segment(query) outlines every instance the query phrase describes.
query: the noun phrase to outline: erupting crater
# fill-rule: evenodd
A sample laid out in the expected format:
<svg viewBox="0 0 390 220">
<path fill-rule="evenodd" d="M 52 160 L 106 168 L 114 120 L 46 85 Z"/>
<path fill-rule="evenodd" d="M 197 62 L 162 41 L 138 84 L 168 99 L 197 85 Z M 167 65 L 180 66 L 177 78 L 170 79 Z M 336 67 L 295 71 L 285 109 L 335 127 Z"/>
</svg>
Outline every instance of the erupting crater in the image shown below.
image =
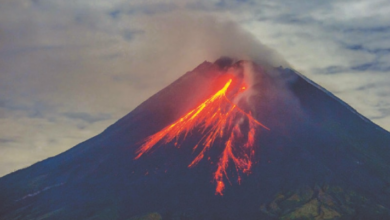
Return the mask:
<svg viewBox="0 0 390 220">
<path fill-rule="evenodd" d="M 175 146 L 180 147 L 179 139 L 183 140 L 194 130 L 200 131 L 202 136 L 198 142 L 193 148 L 193 152 L 201 146 L 201 150 L 187 167 L 192 167 L 198 164 L 205 156 L 212 146 L 219 146 L 212 144 L 218 139 L 224 142 L 223 149 L 220 154 L 218 160 L 217 168 L 212 177 L 216 183 L 215 195 L 223 195 L 223 191 L 225 187 L 224 179 L 230 182 L 227 170 L 230 162 L 234 164 L 237 173 L 238 183 L 241 182 L 240 173 L 249 174 L 253 163 L 253 158 L 255 151 L 254 147 L 254 142 L 256 130 L 259 127 L 269 130 L 270 129 L 258 121 L 253 117 L 251 111 L 246 112 L 236 104 L 233 100 L 238 99 L 249 89 L 244 80 L 240 79 L 235 74 L 227 74 L 228 79 L 223 78 L 224 82 L 223 86 L 218 91 L 195 108 L 177 120 L 160 131 L 146 138 L 137 151 L 135 159 L 139 159 L 143 155 L 148 152 L 159 143 L 166 144 L 175 141 Z"/>
</svg>

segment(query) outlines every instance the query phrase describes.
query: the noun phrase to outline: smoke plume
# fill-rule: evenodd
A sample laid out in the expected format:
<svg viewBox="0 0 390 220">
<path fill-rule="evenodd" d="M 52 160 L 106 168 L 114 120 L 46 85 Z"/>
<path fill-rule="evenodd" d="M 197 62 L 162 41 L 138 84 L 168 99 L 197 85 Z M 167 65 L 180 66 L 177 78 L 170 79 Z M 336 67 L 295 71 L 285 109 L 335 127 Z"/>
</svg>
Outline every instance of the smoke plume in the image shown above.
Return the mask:
<svg viewBox="0 0 390 220">
<path fill-rule="evenodd" d="M 140 51 L 145 60 L 151 60 L 156 61 L 162 70 L 170 70 L 170 74 L 174 74 L 173 80 L 185 72 L 193 68 L 200 63 L 206 60 L 212 62 L 222 56 L 227 56 L 239 60 L 251 60 L 265 67 L 272 66 L 274 67 L 281 66 L 285 67 L 289 65 L 278 53 L 263 44 L 254 36 L 239 25 L 228 18 L 206 15 L 199 13 L 189 13 L 182 11 L 178 11 L 168 14 L 161 14 L 140 18 L 136 23 L 141 24 L 144 31 L 144 41 L 139 46 Z M 175 69 L 171 68 L 176 65 Z"/>
</svg>

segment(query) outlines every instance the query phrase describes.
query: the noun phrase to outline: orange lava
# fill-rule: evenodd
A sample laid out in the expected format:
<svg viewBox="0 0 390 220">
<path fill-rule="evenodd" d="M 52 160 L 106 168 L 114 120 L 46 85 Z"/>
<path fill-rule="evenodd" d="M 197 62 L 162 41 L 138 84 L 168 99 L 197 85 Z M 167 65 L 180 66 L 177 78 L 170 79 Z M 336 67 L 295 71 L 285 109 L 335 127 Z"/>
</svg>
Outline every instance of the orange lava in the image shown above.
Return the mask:
<svg viewBox="0 0 390 220">
<path fill-rule="evenodd" d="M 226 83 L 223 88 L 207 99 L 197 107 L 170 125 L 155 134 L 148 137 L 137 151 L 136 160 L 144 154 L 151 150 L 157 143 L 161 142 L 165 144 L 175 140 L 175 145 L 178 146 L 179 137 L 183 137 L 183 141 L 191 131 L 196 128 L 201 130 L 202 137 L 198 143 L 193 148 L 194 152 L 200 145 L 202 148 L 198 154 L 188 166 L 193 167 L 203 159 L 206 152 L 210 149 L 217 138 L 229 137 L 225 143 L 224 148 L 220 156 L 216 171 L 214 174 L 214 179 L 216 183 L 216 194 L 223 195 L 223 191 L 225 187 L 224 179 L 230 181 L 227 172 L 230 160 L 234 163 L 237 173 L 239 184 L 241 180 L 240 172 L 248 174 L 250 173 L 254 151 L 253 147 L 256 127 L 260 126 L 268 130 L 270 130 L 251 116 L 251 112 L 247 113 L 241 109 L 227 98 L 227 92 L 232 83 L 233 79 L 229 79 Z M 240 93 L 247 89 L 246 85 L 241 85 L 239 90 L 232 96 L 236 97 Z M 245 135 L 241 130 L 246 130 Z M 248 127 L 243 128 L 244 124 Z"/>
</svg>

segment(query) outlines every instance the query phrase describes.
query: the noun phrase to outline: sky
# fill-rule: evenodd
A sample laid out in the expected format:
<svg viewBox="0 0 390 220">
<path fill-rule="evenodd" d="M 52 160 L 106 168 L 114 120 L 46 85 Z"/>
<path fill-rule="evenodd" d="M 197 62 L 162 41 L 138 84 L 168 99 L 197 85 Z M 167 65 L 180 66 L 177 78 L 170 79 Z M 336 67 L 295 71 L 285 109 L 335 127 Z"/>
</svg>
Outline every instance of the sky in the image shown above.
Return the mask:
<svg viewBox="0 0 390 220">
<path fill-rule="evenodd" d="M 276 0 L 272 1 L 230 0 L 200 0 L 196 1 L 160 0 L 67 0 L 2 0 L 0 7 L 0 177 L 60 153 L 98 134 L 152 95 L 205 60 L 213 61 L 225 52 L 228 44 L 230 50 L 249 45 L 246 40 L 261 42 L 265 47 L 275 49 L 281 65 L 289 65 L 344 100 L 359 112 L 386 130 L 390 130 L 390 1 L 384 0 Z"/>
</svg>

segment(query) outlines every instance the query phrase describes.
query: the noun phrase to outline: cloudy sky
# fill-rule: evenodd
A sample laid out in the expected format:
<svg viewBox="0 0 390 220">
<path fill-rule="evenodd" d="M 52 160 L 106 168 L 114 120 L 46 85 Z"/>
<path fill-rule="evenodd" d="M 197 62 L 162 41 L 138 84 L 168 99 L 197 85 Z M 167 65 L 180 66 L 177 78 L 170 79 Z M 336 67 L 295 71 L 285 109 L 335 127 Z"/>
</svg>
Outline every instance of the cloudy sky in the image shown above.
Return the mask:
<svg viewBox="0 0 390 220">
<path fill-rule="evenodd" d="M 220 42 L 240 45 L 239 40 L 228 40 L 234 29 L 222 37 L 215 26 L 221 19 L 233 22 L 267 46 L 276 50 L 290 65 L 350 104 L 361 113 L 384 128 L 390 131 L 390 0 L 327 0 L 276 0 L 272 1 L 228 0 L 169 1 L 155 0 L 144 1 L 118 0 L 70 0 L 66 1 L 52 0 L 2 0 L 0 6 L 0 176 L 24 167 L 59 153 L 97 134 L 129 112 L 144 100 L 205 60 L 213 60 L 221 50 L 207 50 Z"/>
</svg>

